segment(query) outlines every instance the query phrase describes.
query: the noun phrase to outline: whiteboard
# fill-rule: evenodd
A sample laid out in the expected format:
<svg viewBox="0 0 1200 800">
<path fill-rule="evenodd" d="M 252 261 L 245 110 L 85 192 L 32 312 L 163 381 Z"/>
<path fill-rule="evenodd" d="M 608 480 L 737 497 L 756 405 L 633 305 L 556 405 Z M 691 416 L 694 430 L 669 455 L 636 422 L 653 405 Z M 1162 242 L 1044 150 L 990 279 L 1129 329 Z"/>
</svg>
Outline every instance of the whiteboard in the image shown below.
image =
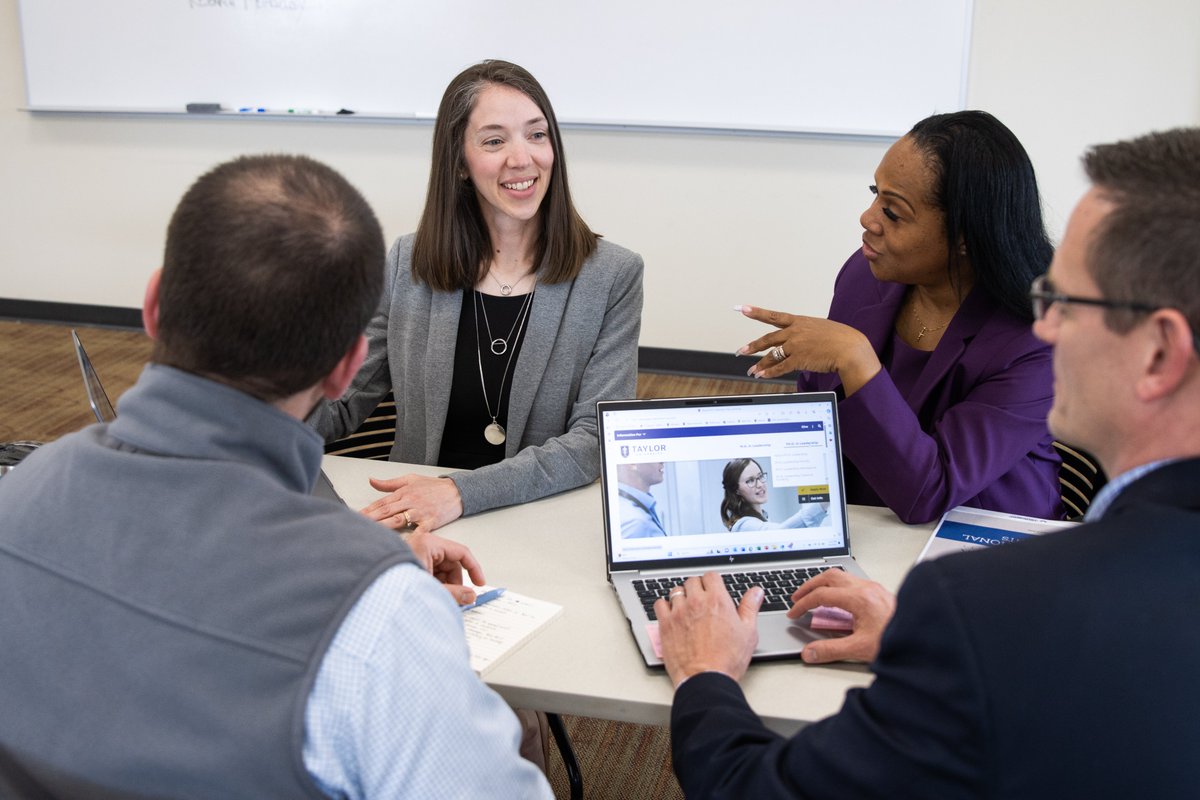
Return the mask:
<svg viewBox="0 0 1200 800">
<path fill-rule="evenodd" d="M 220 103 L 224 109 L 255 108 L 325 112 L 347 108 L 361 115 L 432 120 L 446 83 L 464 67 L 485 58 L 502 58 L 524 65 L 544 84 L 561 123 L 721 130 L 898 135 L 931 113 L 962 109 L 965 98 L 972 0 L 695 0 L 687 4 L 657 0 L 558 0 L 520 3 L 448 0 L 20 0 L 28 108 L 38 110 L 182 112 L 189 102 Z"/>
</svg>

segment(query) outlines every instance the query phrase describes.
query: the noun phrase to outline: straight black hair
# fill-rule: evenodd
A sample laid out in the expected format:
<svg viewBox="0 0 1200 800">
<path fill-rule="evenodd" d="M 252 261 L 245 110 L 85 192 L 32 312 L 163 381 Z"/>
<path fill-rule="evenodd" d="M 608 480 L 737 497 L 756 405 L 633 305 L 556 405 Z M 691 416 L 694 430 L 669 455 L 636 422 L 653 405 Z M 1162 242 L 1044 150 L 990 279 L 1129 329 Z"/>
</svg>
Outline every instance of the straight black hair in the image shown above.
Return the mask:
<svg viewBox="0 0 1200 800">
<path fill-rule="evenodd" d="M 973 270 L 975 281 L 1004 309 L 1019 319 L 1033 321 L 1028 294 L 1032 280 L 1047 271 L 1054 251 L 1045 230 L 1035 172 L 1027 153 L 1015 135 L 990 113 L 971 110 L 931 116 L 917 123 L 908 134 L 918 149 L 923 152 L 934 175 L 934 196 L 929 200 L 944 213 L 951 281 L 961 281 L 964 255 Z"/>
</svg>

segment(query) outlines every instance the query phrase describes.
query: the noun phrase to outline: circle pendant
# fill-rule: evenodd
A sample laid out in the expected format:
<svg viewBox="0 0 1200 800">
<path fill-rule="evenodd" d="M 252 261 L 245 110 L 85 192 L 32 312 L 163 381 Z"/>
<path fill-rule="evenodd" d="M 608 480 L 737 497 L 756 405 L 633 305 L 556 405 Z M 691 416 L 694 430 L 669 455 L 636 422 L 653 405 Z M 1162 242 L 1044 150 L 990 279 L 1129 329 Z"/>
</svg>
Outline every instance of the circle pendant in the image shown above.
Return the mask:
<svg viewBox="0 0 1200 800">
<path fill-rule="evenodd" d="M 495 355 L 502 355 L 507 351 L 508 341 L 502 338 L 497 338 L 491 341 L 490 348 L 491 352 Z"/>
<path fill-rule="evenodd" d="M 510 285 L 505 284 L 501 284 L 500 288 L 502 296 L 507 296 L 511 295 L 513 287 Z"/>
<path fill-rule="evenodd" d="M 506 433 L 504 429 L 499 423 L 493 422 L 485 427 L 484 432 L 485 439 L 492 445 L 502 445 L 506 440 Z"/>
</svg>

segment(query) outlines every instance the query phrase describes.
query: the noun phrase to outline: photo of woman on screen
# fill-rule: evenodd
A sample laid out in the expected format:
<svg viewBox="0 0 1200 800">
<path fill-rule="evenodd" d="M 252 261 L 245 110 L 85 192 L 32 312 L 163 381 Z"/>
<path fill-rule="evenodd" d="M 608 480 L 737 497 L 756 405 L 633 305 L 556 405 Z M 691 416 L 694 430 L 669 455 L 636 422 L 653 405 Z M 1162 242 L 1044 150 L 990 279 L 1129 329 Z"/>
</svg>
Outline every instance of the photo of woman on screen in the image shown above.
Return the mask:
<svg viewBox="0 0 1200 800">
<path fill-rule="evenodd" d="M 794 528 L 815 527 L 826 523 L 828 519 L 828 505 L 823 503 L 802 503 L 798 511 L 780 523 L 769 522 L 765 507 L 768 497 L 767 474 L 755 459 L 739 458 L 727 462 L 722 474 L 724 494 L 720 510 L 722 520 L 728 529 L 735 532 Z"/>
</svg>

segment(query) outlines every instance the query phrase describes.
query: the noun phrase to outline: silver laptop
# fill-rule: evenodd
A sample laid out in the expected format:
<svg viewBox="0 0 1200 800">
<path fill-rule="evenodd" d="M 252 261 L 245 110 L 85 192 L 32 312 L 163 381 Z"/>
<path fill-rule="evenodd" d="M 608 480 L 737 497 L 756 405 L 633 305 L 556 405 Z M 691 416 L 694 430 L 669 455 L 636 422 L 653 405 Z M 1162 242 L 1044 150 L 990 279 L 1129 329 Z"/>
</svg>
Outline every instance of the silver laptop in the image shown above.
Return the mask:
<svg viewBox="0 0 1200 800">
<path fill-rule="evenodd" d="M 76 331 L 72 329 L 71 334 L 78 361 L 82 372 L 83 380 L 89 403 L 98 421 L 102 423 L 116 419 L 116 412 L 105 391 L 97 373 Z M 344 500 L 337 493 L 327 475 L 321 470 L 312 493 L 315 496 L 328 498 L 344 504 Z"/>
<path fill-rule="evenodd" d="M 759 619 L 759 643 L 753 659 L 796 657 L 806 643 L 835 634 L 811 629 L 809 614 L 793 622 L 785 614 L 793 588 L 822 570 L 835 567 L 865 578 L 850 552 L 835 393 L 823 392 L 600 402 L 598 406 L 607 571 L 646 664 L 661 666 L 652 603 L 683 578 L 714 570 L 723 574 L 736 601 L 745 585 L 763 585 L 767 595 Z"/>
<path fill-rule="evenodd" d="M 85 389 L 90 406 L 98 421 L 102 423 L 111 421 L 116 418 L 116 413 L 101 383 L 97 373 L 76 331 L 72 328 L 71 335 L 78 361 L 82 374 Z"/>
</svg>

